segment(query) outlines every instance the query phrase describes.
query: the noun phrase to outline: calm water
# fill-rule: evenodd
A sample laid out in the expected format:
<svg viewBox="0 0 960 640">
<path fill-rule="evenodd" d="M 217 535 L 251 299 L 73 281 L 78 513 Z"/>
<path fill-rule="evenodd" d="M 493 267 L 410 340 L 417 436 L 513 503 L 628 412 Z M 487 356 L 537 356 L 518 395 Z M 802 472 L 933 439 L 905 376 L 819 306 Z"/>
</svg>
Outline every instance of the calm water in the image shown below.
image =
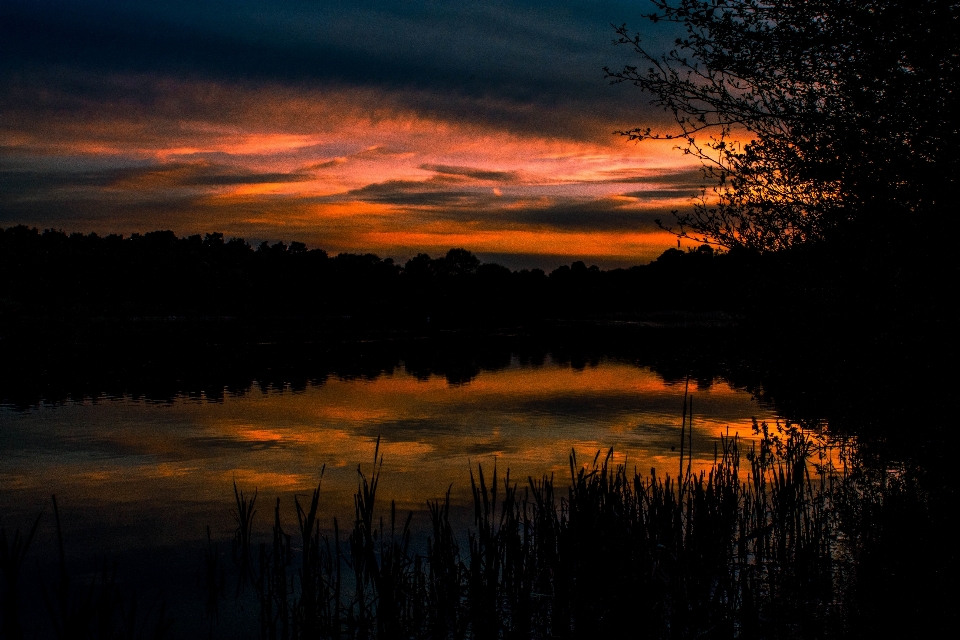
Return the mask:
<svg viewBox="0 0 960 640">
<path fill-rule="evenodd" d="M 508 367 L 481 372 L 463 385 L 439 376 L 413 376 L 403 366 L 373 379 L 330 378 L 299 390 L 252 387 L 244 392 L 180 397 L 165 403 L 127 397 L 41 405 L 28 410 L 0 409 L 0 504 L 4 528 L 25 528 L 39 510 L 50 512 L 49 495 L 56 492 L 64 519 L 67 547 L 78 560 L 104 554 L 122 558 L 175 558 L 161 564 L 186 566 L 198 560 L 208 523 L 217 539 L 232 537 L 232 483 L 260 494 L 260 533 L 265 531 L 274 499 L 280 496 L 287 523 L 295 523 L 292 496 L 312 491 L 325 464 L 321 505 L 327 517 L 350 518 L 358 464 L 370 470 L 378 435 L 384 460 L 381 500 L 395 499 L 401 508 L 423 512 L 427 500 L 440 498 L 451 484 L 454 503 L 467 503 L 470 465 L 510 470 L 514 479 L 553 473 L 566 479 L 572 449 L 581 463 L 590 461 L 598 450 L 614 447 L 616 461 L 646 472 L 652 467 L 675 473 L 685 382 L 669 384 L 651 369 L 608 359 L 580 368 L 548 359 L 540 366 L 512 361 Z M 752 419 L 774 421 L 774 411 L 721 381 L 704 387 L 689 381 L 695 414 L 693 440 L 695 464 L 712 462 L 715 442 L 720 432 L 752 435 Z M 37 541 L 38 550 L 51 541 L 51 525 Z M 424 527 L 429 524 L 424 514 L 416 519 Z"/>
<path fill-rule="evenodd" d="M 223 508 L 232 491 L 232 482 L 268 496 L 304 492 L 316 485 L 322 465 L 331 498 L 355 486 L 357 464 L 371 464 L 376 438 L 380 435 L 385 463 L 384 491 L 406 508 L 417 509 L 454 483 L 454 493 L 466 493 L 470 463 L 511 469 L 514 476 L 569 473 L 569 452 L 574 449 L 584 462 L 599 450 L 614 447 L 617 461 L 645 470 L 652 466 L 672 470 L 676 461 L 684 383 L 669 384 L 649 369 L 609 360 L 579 369 L 548 360 L 541 366 L 512 365 L 499 371 L 483 372 L 466 384 L 451 384 L 439 375 L 420 380 L 401 369 L 374 379 L 330 379 L 299 391 L 258 389 L 208 400 L 204 395 L 161 403 L 128 398 L 87 400 L 20 411 L 0 409 L 2 460 L 0 464 L 0 499 L 5 507 L 31 512 L 55 491 L 64 503 L 96 508 L 174 505 L 187 511 Z M 773 409 L 756 404 L 749 394 L 719 382 L 702 389 L 692 380 L 688 389 L 694 400 L 694 458 L 712 461 L 714 441 L 720 432 L 751 434 L 751 419 L 774 420 Z M 187 521 L 166 526 L 165 538 L 194 537 Z"/>
</svg>

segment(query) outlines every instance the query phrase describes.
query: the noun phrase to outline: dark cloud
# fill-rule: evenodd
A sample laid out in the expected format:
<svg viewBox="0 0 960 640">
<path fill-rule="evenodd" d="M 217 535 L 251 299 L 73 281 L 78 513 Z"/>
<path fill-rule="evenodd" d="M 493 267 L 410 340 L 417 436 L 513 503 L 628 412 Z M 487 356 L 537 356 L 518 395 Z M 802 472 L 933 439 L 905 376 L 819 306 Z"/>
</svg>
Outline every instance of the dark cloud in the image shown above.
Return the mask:
<svg viewBox="0 0 960 640">
<path fill-rule="evenodd" d="M 509 218 L 519 225 L 574 231 L 586 231 L 649 230 L 655 227 L 655 220 L 664 216 L 664 212 L 660 210 L 639 209 L 625 206 L 621 201 L 609 199 L 599 199 L 586 201 L 576 200 L 571 198 L 557 201 L 545 206 L 532 206 L 524 208 L 511 209 Z"/>
<path fill-rule="evenodd" d="M 184 180 L 183 185 L 200 185 L 215 186 L 251 184 L 302 182 L 311 178 L 302 174 L 290 173 L 216 173 L 218 174 L 197 175 Z"/>
<path fill-rule="evenodd" d="M 547 201 L 519 196 L 511 197 L 495 195 L 489 188 L 467 189 L 438 189 L 438 180 L 430 179 L 422 181 L 394 180 L 372 184 L 337 195 L 310 199 L 315 202 L 331 202 L 355 200 L 425 209 L 418 212 L 418 218 L 424 221 L 440 221 L 461 223 L 476 223 L 484 228 L 547 228 L 571 231 L 611 231 L 625 229 L 653 228 L 656 219 L 664 217 L 667 211 L 662 209 L 640 209 L 627 200 L 612 198 L 585 199 L 572 196 L 555 196 Z M 668 197 L 657 191 L 650 191 L 649 199 Z M 689 196 L 684 190 L 676 191 Z"/>
<path fill-rule="evenodd" d="M 622 195 L 646 200 L 661 199 L 673 199 L 694 197 L 698 195 L 700 189 L 686 188 L 678 188 L 674 189 L 655 189 L 627 192 Z"/>
<path fill-rule="evenodd" d="M 174 187 L 181 186 L 220 186 L 300 182 L 310 180 L 311 176 L 297 172 L 288 173 L 272 172 L 255 172 L 228 166 L 203 163 L 174 163 L 157 166 L 137 169 L 117 170 L 114 185 L 126 183 L 139 184 L 143 182 L 157 181 L 166 186 Z"/>
<path fill-rule="evenodd" d="M 0 170 L 0 195 L 5 199 L 14 199 L 31 196 L 37 193 L 47 193 L 64 189 L 79 187 L 107 187 L 115 182 L 120 172 L 116 170 L 93 172 L 55 172 L 32 170 L 16 171 Z"/>
<path fill-rule="evenodd" d="M 202 227 L 207 228 L 206 221 L 213 221 L 216 228 L 208 228 L 212 231 L 229 230 L 232 219 L 219 212 L 212 212 L 203 200 L 195 195 L 167 192 L 159 195 L 138 193 L 135 198 L 92 196 L 84 194 L 69 194 L 69 197 L 44 192 L 43 196 L 18 201 L 2 197 L 0 201 L 0 226 L 23 224 L 40 228 L 53 228 L 73 232 L 121 233 L 146 232 L 159 229 L 194 230 L 198 228 L 198 220 L 203 221 Z"/>
<path fill-rule="evenodd" d="M 314 171 L 338 167 L 343 165 L 352 161 L 372 158 L 397 156 L 403 153 L 381 146 L 376 146 L 355 152 L 329 159 L 321 162 L 309 164 L 301 169 L 303 171 Z M 297 151 L 304 153 L 311 151 L 313 147 L 302 147 Z"/>
<path fill-rule="evenodd" d="M 420 113 L 497 124 L 505 128 L 578 138 L 596 117 L 630 126 L 640 111 L 658 118 L 628 87 L 610 87 L 603 79 L 602 66 L 616 67 L 629 60 L 628 50 L 611 47 L 612 24 L 633 16 L 635 9 L 627 3 L 449 2 L 413 3 L 375 2 L 329 3 L 240 0 L 228 4 L 171 0 L 157 3 L 128 3 L 117 0 L 76 0 L 57 3 L 56 8 L 26 0 L 6 0 L 0 7 L 0 86 L 21 83 L 30 75 L 82 100 L 138 99 L 136 87 L 114 87 L 115 96 L 98 87 L 72 81 L 85 70 L 99 77 L 113 74 L 257 84 L 278 83 L 294 87 L 351 86 L 372 87 Z"/>
<path fill-rule="evenodd" d="M 495 181 L 501 183 L 514 183 L 519 181 L 519 173 L 512 171 L 501 171 L 487 170 L 468 167 L 433 164 L 423 164 L 419 168 L 442 174 L 456 176 L 462 176 L 483 181 Z"/>
<path fill-rule="evenodd" d="M 591 231 L 650 230 L 655 229 L 655 220 L 669 215 L 669 209 L 653 208 L 636 208 L 627 201 L 608 198 L 586 200 L 576 197 L 555 197 L 545 204 L 542 200 L 499 197 L 486 193 L 461 194 L 462 206 L 455 208 L 449 207 L 421 213 L 424 218 L 459 223 L 475 223 L 479 228 L 514 229 L 530 228 L 585 232 Z"/>
<path fill-rule="evenodd" d="M 429 179 L 424 181 L 393 180 L 372 184 L 340 194 L 309 199 L 313 202 L 338 202 L 354 200 L 373 203 L 397 205 L 416 209 L 418 219 L 424 222 L 433 221 L 454 222 L 460 224 L 475 223 L 481 228 L 546 228 L 568 231 L 605 231 L 654 229 L 656 220 L 669 215 L 669 208 L 637 208 L 633 202 L 617 198 L 586 199 L 573 196 L 555 196 L 547 200 L 520 196 L 497 196 L 488 188 L 467 189 L 457 188 L 437 188 L 444 185 L 442 180 Z M 680 189 L 639 192 L 636 197 L 649 200 L 692 195 L 687 191 Z"/>
<path fill-rule="evenodd" d="M 694 186 L 698 187 L 705 182 L 702 170 L 698 168 L 677 170 L 673 169 L 667 169 L 627 168 L 627 169 L 608 170 L 601 172 L 603 182 L 615 183 L 673 185 Z"/>
<path fill-rule="evenodd" d="M 127 185 L 146 191 L 163 188 L 219 186 L 270 183 L 282 183 L 309 180 L 310 176 L 300 173 L 260 173 L 227 166 L 204 163 L 173 163 L 136 167 L 116 167 L 82 171 L 58 170 L 53 167 L 42 169 L 0 169 L 0 195 L 7 199 L 31 198 L 40 194 L 79 188 L 99 189 Z"/>
<path fill-rule="evenodd" d="M 341 160 L 340 154 L 353 150 L 342 143 L 338 145 L 322 144 L 315 144 L 300 146 L 287 150 L 277 150 L 270 152 L 259 151 L 248 153 L 220 151 L 185 152 L 171 154 L 171 158 L 186 162 L 200 161 L 229 166 L 245 160 L 260 161 L 278 159 L 295 159 L 301 157 L 330 157 L 336 155 L 328 162 L 337 162 Z M 302 167 L 301 172 L 317 168 L 318 164 L 328 164 L 326 163 L 314 163 L 309 166 Z"/>
<path fill-rule="evenodd" d="M 316 200 L 329 202 L 342 201 L 351 199 L 374 203 L 399 205 L 433 207 L 462 204 L 467 200 L 473 200 L 478 194 L 472 191 L 458 190 L 442 190 L 430 187 L 436 187 L 436 181 L 416 181 L 392 180 L 381 183 L 376 183 L 352 190 L 345 193 Z"/>
<path fill-rule="evenodd" d="M 339 158 L 334 158 L 334 159 L 313 164 L 304 167 L 304 170 L 307 171 L 320 170 L 339 166 L 345 163 L 347 159 Z"/>
</svg>

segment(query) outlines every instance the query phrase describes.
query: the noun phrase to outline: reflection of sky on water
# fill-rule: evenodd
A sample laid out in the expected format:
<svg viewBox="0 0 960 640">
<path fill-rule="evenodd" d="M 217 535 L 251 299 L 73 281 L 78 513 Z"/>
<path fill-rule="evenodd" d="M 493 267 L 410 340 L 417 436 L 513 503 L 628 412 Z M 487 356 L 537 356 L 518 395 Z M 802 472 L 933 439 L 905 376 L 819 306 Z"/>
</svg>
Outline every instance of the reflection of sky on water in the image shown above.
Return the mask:
<svg viewBox="0 0 960 640">
<path fill-rule="evenodd" d="M 465 385 L 451 385 L 441 376 L 420 380 L 400 370 L 373 380 L 330 380 L 298 392 L 254 391 L 215 402 L 187 398 L 165 405 L 122 399 L 49 406 L 26 412 L 0 411 L 0 504 L 10 516 L 33 514 L 54 491 L 64 507 L 85 511 L 87 518 L 122 525 L 134 536 L 143 535 L 141 524 L 150 523 L 150 539 L 158 543 L 200 538 L 206 522 L 228 529 L 233 479 L 243 488 L 260 491 L 264 514 L 275 497 L 310 491 L 326 464 L 323 494 L 327 512 L 350 515 L 358 463 L 369 469 L 376 437 L 381 436 L 385 463 L 381 495 L 408 509 L 423 510 L 426 500 L 440 497 L 452 483 L 454 500 L 467 499 L 470 463 L 511 469 L 513 479 L 553 472 L 564 479 L 569 472 L 568 453 L 575 448 L 580 461 L 590 461 L 597 450 L 615 447 L 616 460 L 645 471 L 651 467 L 674 471 L 684 385 L 667 385 L 653 371 L 610 361 L 580 370 L 549 362 L 541 367 L 512 366 L 495 372 L 484 372 Z M 723 430 L 751 434 L 751 418 L 770 419 L 773 414 L 721 381 L 701 390 L 691 381 L 695 413 L 694 450 L 702 464 L 712 459 L 715 437 Z"/>
</svg>

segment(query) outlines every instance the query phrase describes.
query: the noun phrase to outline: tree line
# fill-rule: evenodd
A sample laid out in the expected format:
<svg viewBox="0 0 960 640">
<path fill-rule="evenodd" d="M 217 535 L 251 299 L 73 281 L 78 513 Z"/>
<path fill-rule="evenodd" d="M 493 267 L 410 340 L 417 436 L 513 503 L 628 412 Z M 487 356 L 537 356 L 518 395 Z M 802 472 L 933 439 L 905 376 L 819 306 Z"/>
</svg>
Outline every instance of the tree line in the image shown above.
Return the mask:
<svg viewBox="0 0 960 640">
<path fill-rule="evenodd" d="M 232 317 L 258 320 L 299 317 L 356 326 L 456 328 L 555 320 L 636 319 L 658 313 L 719 312 L 796 331 L 822 331 L 853 320 L 861 332 L 872 324 L 912 322 L 912 314 L 925 322 L 934 306 L 923 289 L 892 288 L 859 253 L 821 244 L 799 246 L 787 251 L 760 253 L 738 247 L 723 252 L 705 244 L 691 250 L 669 249 L 648 264 L 605 270 L 578 260 L 551 270 L 511 269 L 496 263 L 484 263 L 467 249 L 455 248 L 436 258 L 421 253 L 403 263 L 371 254 L 342 253 L 333 255 L 298 242 L 252 245 L 241 238 L 226 239 L 221 232 L 181 237 L 168 230 L 127 236 L 68 233 L 20 226 L 0 229 L 0 319 L 8 333 L 13 325 L 28 326 L 31 319 Z M 917 265 L 888 262 L 884 271 L 918 269 Z M 943 275 L 924 269 L 932 282 Z"/>
<path fill-rule="evenodd" d="M 454 248 L 438 258 L 421 253 L 402 264 L 373 254 L 340 253 L 334 256 L 299 242 L 252 245 L 241 238 L 226 239 L 221 233 L 180 237 L 170 230 L 127 236 L 42 231 L 21 225 L 0 230 L 0 307 L 5 317 L 64 314 L 78 316 L 185 316 L 208 315 L 268 316 L 314 315 L 416 323 L 461 324 L 491 319 L 556 318 L 589 318 L 607 314 L 653 311 L 732 310 L 738 303 L 723 282 L 739 267 L 733 254 L 719 254 L 707 245 L 688 252 L 670 248 L 651 264 L 607 270 L 576 261 L 547 272 L 540 269 L 512 270 L 497 263 L 484 263 L 467 249 Z"/>
</svg>

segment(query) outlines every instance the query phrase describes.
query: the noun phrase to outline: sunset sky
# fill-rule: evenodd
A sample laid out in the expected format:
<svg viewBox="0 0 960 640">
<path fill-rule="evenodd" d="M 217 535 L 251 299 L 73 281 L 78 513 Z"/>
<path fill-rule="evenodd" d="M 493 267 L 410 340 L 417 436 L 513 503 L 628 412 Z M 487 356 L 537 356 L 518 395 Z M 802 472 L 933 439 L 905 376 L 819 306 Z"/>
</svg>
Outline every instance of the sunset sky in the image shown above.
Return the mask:
<svg viewBox="0 0 960 640">
<path fill-rule="evenodd" d="M 670 124 L 633 86 L 610 86 L 602 71 L 631 61 L 629 48 L 612 46 L 614 22 L 649 29 L 639 17 L 643 4 L 626 2 L 521 2 L 256 0 L 123 2 L 114 0 L 4 0 L 0 5 L 0 227 L 19 224 L 70 231 L 125 234 L 170 228 L 180 235 L 218 231 L 254 242 L 299 240 L 330 252 L 371 252 L 403 260 L 423 251 L 435 255 L 457 246 L 509 266 L 550 268 L 579 259 L 607 268 L 647 262 L 677 241 L 653 222 L 689 205 L 701 182 L 697 166 L 668 143 L 633 143 L 613 131 Z M 651 43 L 669 42 L 668 33 L 650 33 Z"/>
</svg>

